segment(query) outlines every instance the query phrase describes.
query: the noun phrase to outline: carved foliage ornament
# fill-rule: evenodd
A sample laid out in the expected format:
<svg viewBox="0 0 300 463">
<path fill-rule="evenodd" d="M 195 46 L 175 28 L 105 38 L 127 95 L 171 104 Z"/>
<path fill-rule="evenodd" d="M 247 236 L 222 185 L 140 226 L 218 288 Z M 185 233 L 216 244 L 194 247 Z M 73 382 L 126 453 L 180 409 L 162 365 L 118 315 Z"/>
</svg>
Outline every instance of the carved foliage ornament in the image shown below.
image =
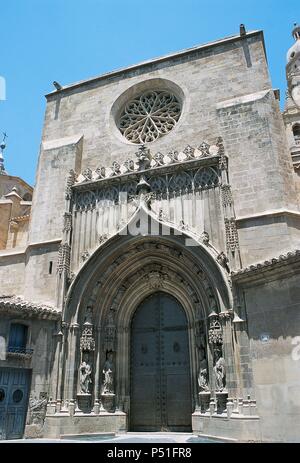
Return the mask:
<svg viewBox="0 0 300 463">
<path fill-rule="evenodd" d="M 94 351 L 95 349 L 95 341 L 93 337 L 93 330 L 92 326 L 85 326 L 82 332 L 82 334 L 80 340 L 80 350 L 83 351 L 89 352 L 90 351 Z"/>
<path fill-rule="evenodd" d="M 212 317 L 209 327 L 208 336 L 209 343 L 213 345 L 222 345 L 223 343 L 223 337 L 221 325 L 219 321 L 216 317 Z"/>
<path fill-rule="evenodd" d="M 64 214 L 63 227 L 63 231 L 66 232 L 71 231 L 72 227 L 72 214 L 69 212 L 65 212 Z"/>
<path fill-rule="evenodd" d="M 223 184 L 221 187 L 222 200 L 222 204 L 224 207 L 229 206 L 231 206 L 233 203 L 233 199 L 230 185 L 228 184 Z"/>
<path fill-rule="evenodd" d="M 226 238 L 227 250 L 234 252 L 234 251 L 239 249 L 239 242 L 237 229 L 236 224 L 236 222 L 234 218 L 225 218 L 225 228 Z"/>
<path fill-rule="evenodd" d="M 75 183 L 77 176 L 77 175 L 74 170 L 70 170 L 69 174 L 67 178 L 65 193 L 65 197 L 68 201 L 71 198 L 72 194 L 72 187 Z"/>
<path fill-rule="evenodd" d="M 107 319 L 106 325 L 104 331 L 104 351 L 109 351 L 114 352 L 115 350 L 115 346 L 116 328 L 114 320 L 114 315 L 112 310 L 110 310 L 108 314 Z"/>
<path fill-rule="evenodd" d="M 68 243 L 64 243 L 60 245 L 58 252 L 58 260 L 57 271 L 60 275 L 64 272 L 68 275 L 69 275 L 70 269 L 70 246 Z"/>
<path fill-rule="evenodd" d="M 181 114 L 181 105 L 177 98 L 172 94 L 166 91 L 146 91 L 139 96 L 127 103 L 122 113 L 118 122 L 119 129 L 126 138 L 133 143 L 142 144 L 152 142 L 171 131 L 178 121 Z"/>
</svg>

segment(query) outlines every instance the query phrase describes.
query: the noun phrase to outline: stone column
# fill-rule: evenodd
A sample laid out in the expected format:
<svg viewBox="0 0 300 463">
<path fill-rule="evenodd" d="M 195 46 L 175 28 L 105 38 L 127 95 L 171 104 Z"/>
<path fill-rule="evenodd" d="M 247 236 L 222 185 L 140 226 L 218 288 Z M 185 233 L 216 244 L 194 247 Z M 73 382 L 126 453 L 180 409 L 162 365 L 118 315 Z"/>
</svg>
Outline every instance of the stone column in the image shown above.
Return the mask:
<svg viewBox="0 0 300 463">
<path fill-rule="evenodd" d="M 230 310 L 226 312 L 221 312 L 219 315 L 219 320 L 220 318 L 223 334 L 223 353 L 225 361 L 226 367 L 226 388 L 230 396 L 236 397 L 238 387 L 235 362 L 235 358 L 233 346 L 233 333 L 232 320 L 233 314 Z"/>
<path fill-rule="evenodd" d="M 54 345 L 54 356 L 53 369 L 51 379 L 51 388 L 49 396 L 49 400 L 51 403 L 49 410 L 54 413 L 55 411 L 55 406 L 57 398 L 58 392 L 58 379 L 60 367 L 60 355 L 62 339 L 63 335 L 60 329 L 55 333 L 53 335 L 55 347 Z M 47 414 L 48 412 L 48 407 L 47 409 Z"/>
<path fill-rule="evenodd" d="M 94 385 L 94 413 L 97 414 L 99 413 L 101 405 L 100 402 L 100 396 L 101 374 L 101 351 L 102 353 L 101 346 L 101 328 L 96 326 L 95 330 L 96 344 L 96 355 L 95 364 Z"/>
<path fill-rule="evenodd" d="M 66 362 L 65 355 L 65 349 L 67 341 L 68 333 L 68 327 L 69 327 L 68 323 L 64 322 L 62 322 L 61 332 L 58 334 L 61 336 L 61 340 L 60 344 L 61 346 L 59 356 L 58 374 L 57 395 L 57 400 L 62 401 L 64 397 L 64 389 L 65 383 L 64 385 L 65 377 L 65 366 Z"/>
<path fill-rule="evenodd" d="M 67 367 L 68 381 L 66 394 L 69 400 L 75 400 L 76 396 L 76 385 L 75 378 L 77 378 L 77 373 L 76 369 L 79 362 L 79 330 L 80 326 L 76 322 L 70 326 L 70 332 L 71 338 L 69 344 L 69 357 L 67 363 Z"/>
</svg>

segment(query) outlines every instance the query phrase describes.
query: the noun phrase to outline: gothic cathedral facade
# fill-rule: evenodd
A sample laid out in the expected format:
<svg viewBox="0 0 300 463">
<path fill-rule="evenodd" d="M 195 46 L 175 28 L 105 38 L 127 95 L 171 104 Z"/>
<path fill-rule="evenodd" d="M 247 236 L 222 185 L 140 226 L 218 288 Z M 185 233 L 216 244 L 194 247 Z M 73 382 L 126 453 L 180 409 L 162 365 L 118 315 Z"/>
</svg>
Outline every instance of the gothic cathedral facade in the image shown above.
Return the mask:
<svg viewBox="0 0 300 463">
<path fill-rule="evenodd" d="M 1 186 L 0 273 L 0 439 L 26 437 L 59 437 L 63 435 L 129 431 L 184 431 L 245 441 L 300 441 L 300 43 L 300 26 L 293 29 L 295 42 L 288 53 L 286 66 L 288 87 L 284 112 L 279 111 L 279 92 L 271 85 L 262 31 L 247 32 L 241 26 L 240 34 L 63 87 L 58 84 L 48 96 L 33 199 L 29 185 L 7 174 L 1 157 Z"/>
</svg>

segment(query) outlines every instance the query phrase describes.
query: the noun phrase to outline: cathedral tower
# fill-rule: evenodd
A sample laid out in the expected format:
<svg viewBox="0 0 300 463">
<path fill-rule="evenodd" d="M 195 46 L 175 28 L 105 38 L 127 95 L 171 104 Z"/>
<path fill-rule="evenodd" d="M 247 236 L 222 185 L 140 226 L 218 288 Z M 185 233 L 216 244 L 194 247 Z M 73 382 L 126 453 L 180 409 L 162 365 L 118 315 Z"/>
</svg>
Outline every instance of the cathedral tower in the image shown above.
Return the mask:
<svg viewBox="0 0 300 463">
<path fill-rule="evenodd" d="M 295 171 L 299 174 L 300 160 L 300 25 L 295 24 L 292 32 L 295 42 L 287 52 L 287 57 L 286 74 L 288 87 L 286 95 L 286 102 L 284 112 L 283 114 L 286 128 L 288 143 L 292 158 Z"/>
</svg>

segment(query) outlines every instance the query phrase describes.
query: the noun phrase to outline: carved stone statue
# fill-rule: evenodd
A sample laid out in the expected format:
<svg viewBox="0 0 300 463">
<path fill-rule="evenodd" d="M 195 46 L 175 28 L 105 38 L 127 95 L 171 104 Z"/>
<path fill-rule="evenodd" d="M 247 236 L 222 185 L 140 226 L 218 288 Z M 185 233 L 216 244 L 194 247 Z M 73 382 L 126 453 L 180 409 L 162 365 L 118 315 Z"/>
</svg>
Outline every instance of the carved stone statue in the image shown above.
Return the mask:
<svg viewBox="0 0 300 463">
<path fill-rule="evenodd" d="M 80 393 L 89 394 L 90 392 L 90 385 L 92 382 L 91 378 L 91 374 L 92 372 L 91 367 L 87 362 L 83 361 L 82 362 L 80 366 Z"/>
<path fill-rule="evenodd" d="M 113 373 L 113 355 L 112 351 L 107 353 L 107 358 L 104 365 L 103 370 L 104 379 L 103 382 L 103 387 L 102 394 L 114 394 Z"/>
<path fill-rule="evenodd" d="M 38 399 L 36 398 L 30 397 L 29 402 L 28 419 L 27 424 L 31 424 L 41 426 L 43 426 L 44 421 L 46 413 L 47 399 L 45 398 Z"/>
<path fill-rule="evenodd" d="M 215 388 L 216 392 L 221 392 L 225 389 L 226 383 L 226 378 L 225 361 L 222 355 L 222 350 L 220 349 L 215 349 L 214 353 L 215 359 L 215 363 L 213 368 L 215 377 Z"/>
<path fill-rule="evenodd" d="M 200 348 L 200 363 L 199 368 L 198 383 L 200 392 L 205 392 L 209 391 L 208 382 L 208 370 L 207 361 L 204 348 Z"/>
<path fill-rule="evenodd" d="M 87 306 L 84 319 L 84 323 L 91 324 L 92 324 L 93 311 L 93 307 L 91 306 Z"/>
</svg>

